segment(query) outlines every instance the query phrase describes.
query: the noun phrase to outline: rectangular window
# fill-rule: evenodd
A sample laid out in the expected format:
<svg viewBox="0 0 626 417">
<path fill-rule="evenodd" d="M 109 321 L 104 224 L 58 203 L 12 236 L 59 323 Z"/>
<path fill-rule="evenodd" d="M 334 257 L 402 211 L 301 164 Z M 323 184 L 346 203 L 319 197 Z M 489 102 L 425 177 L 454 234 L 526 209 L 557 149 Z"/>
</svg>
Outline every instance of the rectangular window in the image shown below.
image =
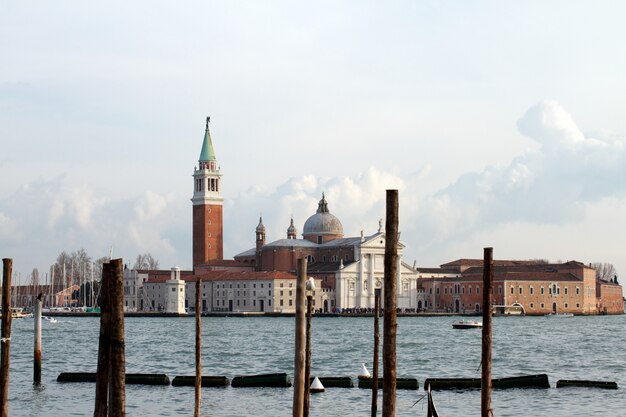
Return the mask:
<svg viewBox="0 0 626 417">
<path fill-rule="evenodd" d="M 540 287 L 540 294 L 543 295 L 544 293 L 544 287 Z"/>
<path fill-rule="evenodd" d="M 534 293 L 534 288 L 532 287 L 530 287 L 530 294 L 533 295 Z"/>
<path fill-rule="evenodd" d="M 280 306 L 282 307 L 284 302 L 283 299 L 280 299 Z"/>
<path fill-rule="evenodd" d="M 470 285 L 468 288 L 468 294 L 472 294 L 472 288 Z"/>
<path fill-rule="evenodd" d="M 476 294 L 479 294 L 480 292 L 480 287 L 477 286 L 476 289 Z"/>
<path fill-rule="evenodd" d="M 512 286 L 510 289 L 510 293 L 513 294 L 514 294 L 514 289 Z"/>
<path fill-rule="evenodd" d="M 289 299 L 289 306 L 292 306 L 293 304 L 293 300 L 291 299 Z"/>
<path fill-rule="evenodd" d="M 567 295 L 568 295 L 568 288 L 566 287 L 564 287 L 564 294 Z"/>
<path fill-rule="evenodd" d="M 523 290 L 521 286 L 519 288 L 519 294 L 521 295 L 523 292 Z"/>
</svg>

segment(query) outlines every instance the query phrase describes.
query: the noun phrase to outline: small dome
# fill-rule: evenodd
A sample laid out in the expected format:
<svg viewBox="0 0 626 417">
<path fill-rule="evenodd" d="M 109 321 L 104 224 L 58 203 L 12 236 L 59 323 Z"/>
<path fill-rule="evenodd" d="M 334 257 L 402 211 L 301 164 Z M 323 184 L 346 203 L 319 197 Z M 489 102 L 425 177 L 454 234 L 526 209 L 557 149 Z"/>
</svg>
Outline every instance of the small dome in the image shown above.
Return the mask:
<svg viewBox="0 0 626 417">
<path fill-rule="evenodd" d="M 293 222 L 293 218 L 291 218 L 290 226 L 288 227 L 287 232 L 288 237 L 292 237 L 295 238 L 297 234 L 297 232 Z"/>
<path fill-rule="evenodd" d="M 265 227 L 262 222 L 262 217 L 260 217 L 259 222 L 259 223 L 256 228 L 256 232 L 259 233 L 265 233 Z"/>
<path fill-rule="evenodd" d="M 307 219 L 303 228 L 303 235 L 305 238 L 310 235 L 334 235 L 343 236 L 343 228 L 341 223 L 338 218 L 333 215 L 329 212 L 327 203 L 323 194 L 316 213 Z"/>
</svg>

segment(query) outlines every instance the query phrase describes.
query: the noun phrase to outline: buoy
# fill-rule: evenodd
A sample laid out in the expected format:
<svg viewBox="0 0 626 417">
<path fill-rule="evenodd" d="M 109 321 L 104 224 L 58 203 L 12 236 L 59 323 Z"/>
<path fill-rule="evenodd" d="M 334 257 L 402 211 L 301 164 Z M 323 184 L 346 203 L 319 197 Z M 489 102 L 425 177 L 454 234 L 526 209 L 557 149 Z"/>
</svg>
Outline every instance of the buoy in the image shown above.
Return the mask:
<svg viewBox="0 0 626 417">
<path fill-rule="evenodd" d="M 325 389 L 318 377 L 315 377 L 310 387 L 310 392 L 313 393 L 320 393 L 325 391 Z"/>
<path fill-rule="evenodd" d="M 364 363 L 362 363 L 361 369 L 359 374 L 359 378 L 367 378 L 371 377 L 371 376 L 370 372 L 366 368 Z"/>
</svg>

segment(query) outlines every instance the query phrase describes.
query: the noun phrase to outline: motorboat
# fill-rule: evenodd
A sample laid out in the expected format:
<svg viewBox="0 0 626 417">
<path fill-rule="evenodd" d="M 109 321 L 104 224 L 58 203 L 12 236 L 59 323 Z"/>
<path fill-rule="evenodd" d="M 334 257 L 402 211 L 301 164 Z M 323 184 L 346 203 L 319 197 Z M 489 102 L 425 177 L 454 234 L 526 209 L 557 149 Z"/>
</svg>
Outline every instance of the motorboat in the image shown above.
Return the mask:
<svg viewBox="0 0 626 417">
<path fill-rule="evenodd" d="M 52 324 L 57 323 L 58 323 L 58 320 L 56 318 L 48 316 L 42 316 L 42 320 L 44 320 L 44 321 Z"/>
<path fill-rule="evenodd" d="M 482 328 L 482 322 L 480 322 L 472 320 L 459 320 L 461 321 L 454 322 L 451 326 L 455 329 L 467 329 L 478 328 Z"/>
<path fill-rule="evenodd" d="M 572 313 L 548 313 L 550 314 L 546 314 L 545 317 L 552 318 L 567 318 L 574 317 L 574 314 Z"/>
</svg>

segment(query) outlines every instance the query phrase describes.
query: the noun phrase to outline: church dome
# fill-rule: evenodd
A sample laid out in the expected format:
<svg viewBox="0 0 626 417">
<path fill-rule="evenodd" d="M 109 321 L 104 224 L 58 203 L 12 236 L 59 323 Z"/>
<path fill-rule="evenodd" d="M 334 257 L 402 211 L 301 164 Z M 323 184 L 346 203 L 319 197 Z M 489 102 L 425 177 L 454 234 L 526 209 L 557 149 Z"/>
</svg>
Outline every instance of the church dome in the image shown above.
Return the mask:
<svg viewBox="0 0 626 417">
<path fill-rule="evenodd" d="M 307 219 L 303 228 L 303 235 L 306 239 L 315 240 L 317 236 L 325 236 L 324 241 L 327 241 L 336 238 L 343 237 L 343 227 L 339 219 L 329 212 L 327 203 L 323 194 L 316 213 Z"/>
</svg>

